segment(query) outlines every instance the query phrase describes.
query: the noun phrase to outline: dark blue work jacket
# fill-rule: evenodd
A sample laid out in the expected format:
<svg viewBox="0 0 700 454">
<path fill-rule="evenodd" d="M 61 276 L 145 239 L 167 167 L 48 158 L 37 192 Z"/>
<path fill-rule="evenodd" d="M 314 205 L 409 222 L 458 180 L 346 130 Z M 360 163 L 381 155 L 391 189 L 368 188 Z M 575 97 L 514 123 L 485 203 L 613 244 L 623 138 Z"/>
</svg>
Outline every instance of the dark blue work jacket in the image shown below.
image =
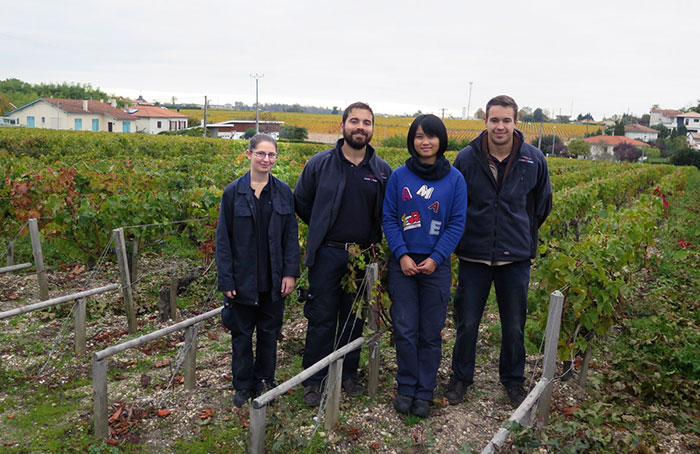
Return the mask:
<svg viewBox="0 0 700 454">
<path fill-rule="evenodd" d="M 216 261 L 218 272 L 218 290 L 223 292 L 236 290 L 236 295 L 233 301 L 240 304 L 258 305 L 256 228 L 266 228 L 257 224 L 253 190 L 250 186 L 250 173 L 248 172 L 228 185 L 223 191 L 216 234 Z M 300 259 L 297 222 L 294 210 L 294 200 L 291 190 L 287 184 L 271 176 L 270 181 L 270 196 L 273 208 L 268 230 L 272 292 L 273 298 L 280 298 L 282 278 L 286 276 L 299 277 Z"/>
<path fill-rule="evenodd" d="M 522 145 L 508 157 L 514 161 L 500 189 L 490 169 L 488 160 L 481 146 L 483 132 L 466 147 L 459 152 L 453 165 L 465 176 L 468 196 L 467 223 L 463 236 L 455 251 L 458 256 L 477 260 L 513 262 L 534 258 L 537 250 L 538 230 L 549 214 L 552 207 L 552 193 L 546 159 L 540 150 L 526 142 L 522 133 L 516 129 L 515 134 L 520 135 Z"/>
</svg>

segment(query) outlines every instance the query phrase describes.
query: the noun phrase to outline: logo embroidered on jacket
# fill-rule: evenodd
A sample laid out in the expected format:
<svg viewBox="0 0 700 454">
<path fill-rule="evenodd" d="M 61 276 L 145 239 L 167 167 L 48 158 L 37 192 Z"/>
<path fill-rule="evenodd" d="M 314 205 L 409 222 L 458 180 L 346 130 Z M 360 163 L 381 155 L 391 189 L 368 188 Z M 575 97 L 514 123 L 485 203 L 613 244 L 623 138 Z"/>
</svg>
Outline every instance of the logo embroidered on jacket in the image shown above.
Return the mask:
<svg viewBox="0 0 700 454">
<path fill-rule="evenodd" d="M 366 181 L 369 181 L 377 183 L 378 181 L 374 175 L 370 174 L 366 174 L 364 177 L 365 182 Z"/>
<path fill-rule="evenodd" d="M 520 157 L 518 161 L 521 162 L 526 162 L 530 164 L 534 164 L 534 161 L 528 156 L 523 155 L 523 156 Z"/>
<path fill-rule="evenodd" d="M 417 195 L 419 195 L 425 198 L 425 199 L 429 199 L 431 197 L 434 190 L 434 187 L 432 187 L 428 188 L 427 185 L 422 185 L 417 192 Z"/>
<path fill-rule="evenodd" d="M 442 221 L 432 220 L 430 226 L 429 234 L 432 235 L 439 235 L 442 223 Z"/>
<path fill-rule="evenodd" d="M 410 191 L 409 188 L 405 187 L 403 187 L 402 192 L 402 202 L 404 202 L 412 199 L 412 196 Z"/>
<path fill-rule="evenodd" d="M 412 211 L 409 215 L 403 214 L 402 218 L 403 229 L 404 231 L 422 227 L 421 226 L 421 222 L 420 213 L 417 211 Z"/>
<path fill-rule="evenodd" d="M 439 202 L 437 201 L 429 205 L 428 209 L 434 211 L 437 215 L 439 208 Z"/>
</svg>

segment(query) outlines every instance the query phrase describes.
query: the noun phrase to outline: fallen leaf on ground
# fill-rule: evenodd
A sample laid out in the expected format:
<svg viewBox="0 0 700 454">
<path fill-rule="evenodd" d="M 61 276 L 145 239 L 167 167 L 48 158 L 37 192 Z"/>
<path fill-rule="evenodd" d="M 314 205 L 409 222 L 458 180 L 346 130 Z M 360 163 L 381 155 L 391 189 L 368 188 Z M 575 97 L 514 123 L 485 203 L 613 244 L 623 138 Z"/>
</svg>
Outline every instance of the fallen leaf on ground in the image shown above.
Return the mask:
<svg viewBox="0 0 700 454">
<path fill-rule="evenodd" d="M 202 419 L 206 419 L 211 417 L 215 412 L 216 411 L 212 408 L 206 408 L 205 410 L 198 414 L 199 418 Z"/>
<path fill-rule="evenodd" d="M 157 361 L 154 366 L 158 368 L 167 366 L 171 363 L 170 362 L 169 360 L 166 360 L 162 361 Z"/>
<path fill-rule="evenodd" d="M 113 423 L 118 420 L 121 415 L 123 411 L 123 407 L 119 407 L 117 411 L 108 419 L 108 423 Z"/>
<path fill-rule="evenodd" d="M 13 419 L 15 416 L 15 414 L 13 413 L 9 414 L 7 416 L 8 419 Z"/>
<path fill-rule="evenodd" d="M 169 415 L 172 412 L 169 410 L 158 410 L 157 412 L 158 416 L 164 417 Z"/>
</svg>

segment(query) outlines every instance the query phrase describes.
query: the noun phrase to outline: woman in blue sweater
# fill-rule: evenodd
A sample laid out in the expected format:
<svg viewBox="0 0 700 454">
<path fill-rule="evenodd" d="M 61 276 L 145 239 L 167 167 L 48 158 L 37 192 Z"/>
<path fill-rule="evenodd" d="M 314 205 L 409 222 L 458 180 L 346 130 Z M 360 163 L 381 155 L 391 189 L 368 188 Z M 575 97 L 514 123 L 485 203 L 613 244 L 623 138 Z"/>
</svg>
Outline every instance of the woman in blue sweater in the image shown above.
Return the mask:
<svg viewBox="0 0 700 454">
<path fill-rule="evenodd" d="M 390 311 L 393 323 L 398 367 L 396 379 L 399 388 L 393 405 L 399 413 L 412 413 L 420 417 L 427 417 L 436 384 L 437 371 L 441 360 L 441 331 L 445 322 L 447 305 L 450 298 L 451 276 L 450 255 L 458 243 L 464 231 L 467 209 L 467 193 L 465 181 L 461 173 L 451 166 L 444 156 L 448 141 L 446 128 L 439 118 L 431 114 L 418 116 L 412 124 L 408 133 L 407 144 L 410 155 L 405 164 L 394 171 L 388 180 L 383 209 L 383 229 L 392 253 L 389 262 L 389 292 L 392 303 Z"/>
</svg>

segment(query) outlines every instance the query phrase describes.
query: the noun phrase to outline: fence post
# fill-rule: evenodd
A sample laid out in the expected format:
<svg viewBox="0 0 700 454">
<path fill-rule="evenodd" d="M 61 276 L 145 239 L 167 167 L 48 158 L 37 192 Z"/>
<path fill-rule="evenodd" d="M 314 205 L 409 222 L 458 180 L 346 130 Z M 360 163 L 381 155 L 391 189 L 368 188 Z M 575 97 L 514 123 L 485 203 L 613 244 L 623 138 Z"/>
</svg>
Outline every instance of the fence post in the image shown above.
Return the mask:
<svg viewBox="0 0 700 454">
<path fill-rule="evenodd" d="M 562 311 L 564 296 L 560 291 L 556 290 L 550 296 L 547 326 L 546 328 L 542 377 L 548 380 L 546 387 L 539 400 L 538 411 L 540 420 L 543 424 L 547 423 L 550 412 L 552 392 L 552 381 L 555 372 Z"/>
<path fill-rule="evenodd" d="M 75 355 L 80 356 L 84 354 L 86 350 L 86 302 L 85 298 L 79 298 L 74 304 L 74 332 L 75 330 L 74 343 Z"/>
<path fill-rule="evenodd" d="M 14 241 L 7 241 L 6 244 L 6 266 L 9 267 L 14 265 Z M 11 271 L 10 274 L 12 273 Z"/>
<path fill-rule="evenodd" d="M 334 361 L 330 364 L 327 379 L 326 391 L 327 395 L 327 402 L 325 422 L 325 427 L 326 431 L 332 430 L 339 418 L 343 362 L 343 358 Z"/>
<path fill-rule="evenodd" d="M 171 320 L 176 321 L 178 320 L 177 311 L 177 291 L 179 283 L 179 280 L 177 276 L 177 272 L 174 268 L 171 272 L 171 279 L 169 299 L 170 307 L 170 316 Z"/>
<path fill-rule="evenodd" d="M 266 419 L 266 412 L 267 404 L 259 408 L 250 407 L 250 448 L 249 452 L 252 454 L 264 454 L 264 443 Z"/>
<path fill-rule="evenodd" d="M 197 324 L 189 326 L 185 330 L 185 353 L 183 367 L 185 389 L 190 390 L 195 388 L 196 381 L 195 377 L 196 361 L 197 337 Z"/>
<path fill-rule="evenodd" d="M 109 434 L 108 427 L 107 400 L 107 359 L 97 360 L 93 358 L 92 363 L 93 382 L 94 394 L 94 434 L 97 439 L 102 439 L 107 438 Z"/>
<path fill-rule="evenodd" d="M 374 263 L 367 266 L 366 272 L 367 274 L 367 297 L 369 312 L 369 328 L 375 335 L 379 330 L 379 325 L 378 314 L 380 301 L 371 294 L 378 279 L 378 264 Z M 379 337 L 369 342 L 369 365 L 368 394 L 371 396 L 376 396 L 378 387 L 380 358 Z"/>
<path fill-rule="evenodd" d="M 41 247 L 40 233 L 39 232 L 37 219 L 32 218 L 28 222 L 29 224 L 31 241 L 39 288 L 39 296 L 41 301 L 44 301 L 48 299 L 48 285 Z"/>
<path fill-rule="evenodd" d="M 133 296 L 131 286 L 131 282 L 124 238 L 123 228 L 113 229 L 113 237 L 120 275 L 120 280 L 124 301 L 124 306 L 127 317 L 128 327 L 128 332 L 133 335 L 137 329 L 135 314 L 133 306 Z"/>
<path fill-rule="evenodd" d="M 139 247 L 139 239 L 135 235 L 132 245 L 132 251 L 130 269 L 130 274 L 132 285 L 132 292 L 134 284 L 138 279 L 138 269 Z"/>
</svg>

